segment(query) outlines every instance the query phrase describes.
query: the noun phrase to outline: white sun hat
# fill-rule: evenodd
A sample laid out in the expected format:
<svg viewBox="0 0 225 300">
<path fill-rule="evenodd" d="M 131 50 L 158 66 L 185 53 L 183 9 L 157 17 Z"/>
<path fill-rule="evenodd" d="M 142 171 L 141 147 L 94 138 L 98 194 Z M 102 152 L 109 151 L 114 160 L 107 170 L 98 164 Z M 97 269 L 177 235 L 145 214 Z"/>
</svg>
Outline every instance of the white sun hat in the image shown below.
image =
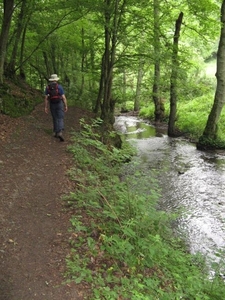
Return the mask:
<svg viewBox="0 0 225 300">
<path fill-rule="evenodd" d="M 58 81 L 60 79 L 57 74 L 52 74 L 49 79 L 49 81 Z"/>
</svg>

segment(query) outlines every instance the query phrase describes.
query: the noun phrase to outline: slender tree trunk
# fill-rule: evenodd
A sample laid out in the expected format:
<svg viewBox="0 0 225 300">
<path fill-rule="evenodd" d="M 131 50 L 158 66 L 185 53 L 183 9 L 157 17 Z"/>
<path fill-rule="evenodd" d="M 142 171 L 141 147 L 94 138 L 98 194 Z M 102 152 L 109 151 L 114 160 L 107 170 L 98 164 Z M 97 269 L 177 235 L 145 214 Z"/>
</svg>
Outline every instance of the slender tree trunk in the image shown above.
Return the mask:
<svg viewBox="0 0 225 300">
<path fill-rule="evenodd" d="M 84 72 L 85 56 L 85 49 L 84 34 L 84 28 L 82 27 L 81 35 L 82 39 L 82 51 L 81 66 L 81 85 L 80 89 L 79 98 L 81 98 L 83 93 L 84 87 Z"/>
<path fill-rule="evenodd" d="M 51 73 L 56 73 L 57 75 L 58 71 L 58 68 L 56 56 L 56 46 L 52 40 L 51 41 L 51 58 L 52 68 L 53 72 Z"/>
<path fill-rule="evenodd" d="M 98 113 L 101 107 L 101 103 L 103 95 L 104 81 L 104 64 L 105 58 L 104 60 L 104 56 L 103 54 L 101 65 L 101 72 L 99 86 L 98 94 L 95 105 L 93 112 L 96 113 Z"/>
<path fill-rule="evenodd" d="M 25 44 L 25 40 L 27 28 L 27 26 L 29 22 L 29 20 L 27 20 L 26 24 L 23 30 L 22 38 L 21 43 L 20 55 L 19 60 L 19 69 L 20 77 L 25 79 L 26 77 L 23 66 L 22 61 L 23 63 L 24 52 Z"/>
<path fill-rule="evenodd" d="M 127 86 L 127 81 L 126 70 L 127 69 L 123 68 L 122 86 L 122 104 L 121 111 L 126 111 L 126 98 L 127 88 L 126 90 Z"/>
<path fill-rule="evenodd" d="M 51 69 L 47 53 L 45 52 L 47 51 L 44 51 L 42 52 L 45 64 L 46 72 L 47 76 L 50 76 L 51 72 Z"/>
<path fill-rule="evenodd" d="M 109 113 L 110 115 L 110 106 L 112 75 L 112 67 L 113 67 L 111 59 L 110 54 L 113 50 L 111 43 L 112 30 L 111 29 L 110 22 L 112 17 L 109 12 L 110 10 L 110 5 L 111 1 L 110 0 L 106 0 L 105 3 L 106 3 L 105 20 L 105 50 L 103 66 L 104 70 L 104 76 L 103 97 L 103 102 L 101 108 L 101 117 L 104 121 L 109 122 L 110 118 Z"/>
<path fill-rule="evenodd" d="M 21 36 L 26 22 L 26 10 L 27 0 L 23 0 L 22 3 L 20 13 L 19 13 L 17 22 L 15 39 L 11 56 L 9 63 L 7 66 L 7 68 L 5 71 L 7 75 L 7 77 L 9 77 L 13 78 L 15 75 L 15 69 L 16 61 L 18 50 L 20 43 Z"/>
<path fill-rule="evenodd" d="M 160 101 L 160 89 L 159 85 L 160 79 L 160 63 L 158 60 L 154 65 L 154 76 L 153 91 L 152 89 L 153 95 L 153 100 L 155 107 L 155 112 L 154 110 L 155 118 L 155 122 L 160 122 L 161 118 Z"/>
<path fill-rule="evenodd" d="M 126 0 L 123 0 L 120 6 L 119 5 L 121 1 L 119 0 L 115 0 L 112 5 L 112 0 L 105 0 L 105 43 L 104 60 L 103 64 L 104 68 L 103 79 L 103 101 L 101 107 L 101 117 L 105 123 L 114 124 L 114 113 L 115 101 L 112 96 L 113 72 L 115 62 L 116 48 L 118 36 L 119 26 L 121 22 L 121 18 L 124 13 L 125 3 L 126 5 Z"/>
<path fill-rule="evenodd" d="M 144 62 L 141 58 L 139 62 L 138 75 L 136 88 L 136 92 L 134 104 L 134 111 L 139 111 L 141 91 L 141 87 L 142 81 L 144 74 L 144 68 L 143 70 L 144 64 Z"/>
<path fill-rule="evenodd" d="M 4 71 L 4 66 L 6 55 L 7 44 L 10 27 L 13 12 L 14 4 L 14 0 L 5 0 L 3 1 L 4 7 L 4 11 L 2 25 L 0 37 L 0 82 L 2 85 L 3 81 Z"/>
<path fill-rule="evenodd" d="M 153 100 L 155 107 L 155 122 L 160 122 L 162 119 L 164 115 L 164 109 L 165 108 L 161 109 L 161 105 L 163 105 L 160 94 L 160 52 L 161 48 L 160 41 L 160 4 L 159 0 L 154 0 L 154 4 L 153 2 L 154 8 L 154 62 L 154 79 L 152 93 Z"/>
<path fill-rule="evenodd" d="M 89 78 L 89 86 L 90 94 L 94 94 L 94 92 L 96 88 L 96 83 L 94 73 L 95 75 L 95 51 L 92 45 L 93 45 L 93 41 L 92 38 L 89 42 L 90 52 L 90 61 L 91 73 L 94 74 L 90 77 Z M 100 104 L 96 106 L 96 101 L 93 96 L 92 99 L 92 110 L 94 111 L 97 106 L 97 111 L 96 111 L 97 113 L 100 107 Z M 101 97 L 100 98 L 101 100 Z"/>
<path fill-rule="evenodd" d="M 225 0 L 224 0 L 221 7 L 221 27 L 220 40 L 218 48 L 217 57 L 217 70 L 216 74 L 217 84 L 216 90 L 214 98 L 214 102 L 210 113 L 208 118 L 207 123 L 202 136 L 201 136 L 197 145 L 199 149 L 207 147 L 211 148 L 213 143 L 217 138 L 217 126 L 221 113 L 223 107 L 225 103 Z"/>
<path fill-rule="evenodd" d="M 178 19 L 176 20 L 174 38 L 173 48 L 172 59 L 172 70 L 170 84 L 170 111 L 168 129 L 168 136 L 174 136 L 176 135 L 175 131 L 175 127 L 177 108 L 177 80 L 179 64 L 178 53 L 178 47 L 180 32 L 183 18 L 183 14 L 182 11 L 179 15 Z"/>
</svg>

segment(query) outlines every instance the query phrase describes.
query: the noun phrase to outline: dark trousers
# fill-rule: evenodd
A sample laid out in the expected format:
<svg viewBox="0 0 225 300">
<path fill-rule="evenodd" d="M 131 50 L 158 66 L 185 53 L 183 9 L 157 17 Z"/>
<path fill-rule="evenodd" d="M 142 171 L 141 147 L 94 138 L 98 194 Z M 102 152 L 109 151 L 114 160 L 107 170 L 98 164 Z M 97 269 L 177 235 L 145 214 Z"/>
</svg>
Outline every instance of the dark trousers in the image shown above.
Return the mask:
<svg viewBox="0 0 225 300">
<path fill-rule="evenodd" d="M 64 130 L 64 108 L 63 101 L 61 101 L 57 103 L 51 102 L 50 103 L 50 109 L 53 120 L 53 130 L 55 133 L 59 133 L 60 131 Z"/>
</svg>

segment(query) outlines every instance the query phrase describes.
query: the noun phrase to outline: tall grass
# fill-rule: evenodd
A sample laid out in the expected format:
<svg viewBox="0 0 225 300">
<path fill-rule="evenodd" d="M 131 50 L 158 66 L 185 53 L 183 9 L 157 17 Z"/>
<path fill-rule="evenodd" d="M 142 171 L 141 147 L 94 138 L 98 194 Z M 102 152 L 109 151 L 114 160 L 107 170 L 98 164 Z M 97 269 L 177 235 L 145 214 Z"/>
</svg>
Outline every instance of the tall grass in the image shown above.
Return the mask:
<svg viewBox="0 0 225 300">
<path fill-rule="evenodd" d="M 198 138 L 201 136 L 205 127 L 209 113 L 210 113 L 213 102 L 213 94 L 208 94 L 193 99 L 193 100 L 186 102 L 179 102 L 178 105 L 178 110 L 176 126 L 182 131 L 191 134 L 193 137 Z"/>
<path fill-rule="evenodd" d="M 202 134 L 206 125 L 207 120 L 212 107 L 214 98 L 214 94 L 208 92 L 207 94 L 197 97 L 187 101 L 183 100 L 178 101 L 177 108 L 177 114 L 176 127 L 181 131 L 187 133 L 191 138 L 198 139 Z M 225 109 L 223 109 L 220 118 L 218 125 L 218 138 L 225 141 Z M 148 106 L 144 107 L 140 110 L 140 116 L 150 119 L 150 120 L 154 120 L 154 104 L 150 103 Z M 164 121 L 167 122 L 169 117 L 169 103 L 168 100 L 165 104 L 165 117 Z"/>
</svg>

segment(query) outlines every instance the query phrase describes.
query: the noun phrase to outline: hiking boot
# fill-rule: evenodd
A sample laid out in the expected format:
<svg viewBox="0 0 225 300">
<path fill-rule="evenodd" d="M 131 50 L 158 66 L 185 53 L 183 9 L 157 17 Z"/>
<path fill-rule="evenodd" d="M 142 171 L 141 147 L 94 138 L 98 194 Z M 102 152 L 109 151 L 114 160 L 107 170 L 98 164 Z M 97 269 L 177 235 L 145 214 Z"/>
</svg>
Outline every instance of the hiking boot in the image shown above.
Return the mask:
<svg viewBox="0 0 225 300">
<path fill-rule="evenodd" d="M 58 136 L 56 132 L 54 132 L 53 135 L 53 137 L 58 138 Z"/>
<path fill-rule="evenodd" d="M 62 143 L 64 140 L 64 139 L 62 135 L 62 131 L 60 131 L 57 135 L 57 136 L 60 140 Z"/>
</svg>

